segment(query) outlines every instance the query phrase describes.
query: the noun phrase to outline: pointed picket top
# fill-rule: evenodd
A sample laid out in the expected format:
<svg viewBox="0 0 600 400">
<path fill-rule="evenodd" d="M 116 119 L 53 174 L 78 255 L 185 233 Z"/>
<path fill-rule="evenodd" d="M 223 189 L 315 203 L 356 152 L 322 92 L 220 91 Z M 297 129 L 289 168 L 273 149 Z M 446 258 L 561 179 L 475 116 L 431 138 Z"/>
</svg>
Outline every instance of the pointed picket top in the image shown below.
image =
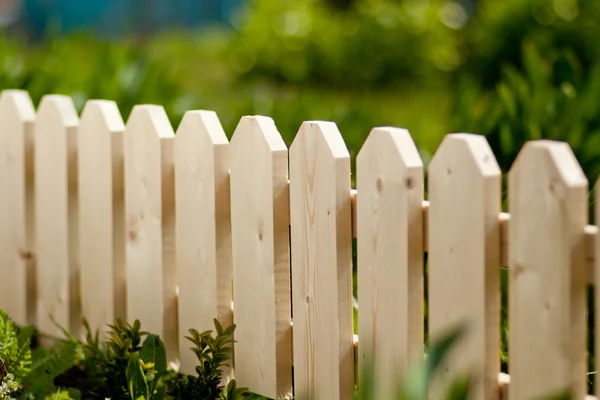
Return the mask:
<svg viewBox="0 0 600 400">
<path fill-rule="evenodd" d="M 0 109 L 2 112 L 13 111 L 12 115 L 7 113 L 3 118 L 11 118 L 23 122 L 34 122 L 36 115 L 34 106 L 30 97 L 27 91 L 19 90 L 3 90 L 0 95 Z"/>
<path fill-rule="evenodd" d="M 232 240 L 234 292 L 234 321 L 236 325 L 235 376 L 239 385 L 255 387 L 256 391 L 271 398 L 282 398 L 292 394 L 292 339 L 290 326 L 291 320 L 289 224 L 288 153 L 287 148 L 272 119 L 264 116 L 246 116 L 241 119 L 233 135 L 230 147 Z"/>
<path fill-rule="evenodd" d="M 484 136 L 464 133 L 446 135 L 428 167 L 428 195 L 430 204 L 428 215 L 429 311 L 430 340 L 434 342 L 451 329 L 463 325 L 467 330 L 459 345 L 460 349 L 448 358 L 442 371 L 440 384 L 434 391 L 442 387 L 441 382 L 464 373 L 475 373 L 477 385 L 473 388 L 474 399 L 496 399 L 498 395 L 497 381 L 500 363 L 499 357 L 500 339 L 500 282 L 499 278 L 500 256 L 500 230 L 497 217 L 501 210 L 501 171 L 490 147 Z"/>
<path fill-rule="evenodd" d="M 124 122 L 117 105 L 114 101 L 104 100 L 88 100 L 82 112 L 80 126 L 80 131 L 84 131 L 88 134 L 102 137 L 105 133 L 103 132 L 123 132 L 125 128 Z"/>
<path fill-rule="evenodd" d="M 77 336 L 80 329 L 80 294 L 77 277 L 79 273 L 78 246 L 77 173 L 77 131 L 79 119 L 71 98 L 63 95 L 47 95 L 42 98 L 35 125 L 35 199 L 37 261 L 38 325 L 43 333 L 61 335 L 57 323 Z"/>
<path fill-rule="evenodd" d="M 393 398 L 396 388 L 396 379 L 416 357 L 422 357 L 423 339 L 423 315 L 422 311 L 423 287 L 423 216 L 422 207 L 424 183 L 423 162 L 408 130 L 390 127 L 380 127 L 371 131 L 357 157 L 357 235 L 359 322 L 360 341 L 358 347 L 358 378 L 365 376 L 366 368 L 376 368 L 375 398 Z"/>
<path fill-rule="evenodd" d="M 44 121 L 52 124 L 56 127 L 71 127 L 79 125 L 79 118 L 76 109 L 72 100 L 69 96 L 63 95 L 46 95 L 41 100 L 38 111 L 38 121 Z"/>
<path fill-rule="evenodd" d="M 155 105 L 139 105 L 134 107 L 125 127 L 125 190 L 127 303 L 126 312 L 128 320 L 139 319 L 145 329 L 160 335 L 165 343 L 169 360 L 176 360 L 178 352 L 177 339 L 177 304 L 176 293 L 177 277 L 174 253 L 175 249 L 174 230 L 174 132 L 163 107 Z"/>
<path fill-rule="evenodd" d="M 586 186 L 588 185 L 588 181 L 571 148 L 567 143 L 549 140 L 536 140 L 527 142 L 517 156 L 509 173 L 509 176 L 523 175 L 523 176 L 540 174 L 535 169 L 541 169 L 538 164 L 533 163 L 538 161 L 542 163 L 548 168 L 547 173 L 553 175 L 562 180 L 564 184 L 571 188 Z M 533 165 L 538 165 L 538 168 L 534 169 L 528 168 Z"/>
<path fill-rule="evenodd" d="M 82 113 L 79 131 L 78 177 L 79 183 L 79 227 L 81 270 L 80 283 L 82 298 L 82 313 L 93 331 L 99 330 L 103 338 L 106 326 L 113 323 L 115 318 L 125 318 L 125 298 L 124 221 L 122 213 L 124 204 L 123 179 L 123 135 L 125 126 L 116 103 L 112 101 L 100 100 L 90 100 L 86 104 Z"/>
<path fill-rule="evenodd" d="M 199 331 L 215 330 L 213 320 L 215 316 L 223 326 L 229 326 L 233 321 L 231 306 L 232 297 L 231 278 L 231 245 L 229 173 L 229 143 L 216 113 L 212 111 L 195 110 L 186 112 L 175 136 L 175 172 L 176 198 L 177 262 L 179 296 L 178 303 L 180 370 L 184 373 L 193 374 L 198 361 L 196 355 L 189 350 L 188 329 L 192 326 Z M 224 385 L 230 376 L 230 371 L 224 371 Z"/>
<path fill-rule="evenodd" d="M 352 397 L 354 385 L 353 325 L 352 302 L 352 239 L 351 180 L 350 157 L 340 132 L 333 122 L 308 121 L 303 123 L 290 149 L 290 201 L 292 257 L 294 328 L 293 340 L 295 396 L 301 398 L 343 399 Z M 326 375 L 331 379 L 321 379 Z"/>
<path fill-rule="evenodd" d="M 509 395 L 511 399 L 527 399 L 546 395 L 561 390 L 570 389 L 574 398 L 583 398 L 586 394 L 586 323 L 587 292 L 584 232 L 588 217 L 588 182 L 571 149 L 568 144 L 549 140 L 528 141 L 518 155 L 508 175 L 510 224 L 509 229 L 508 255 L 510 272 L 509 313 L 509 351 L 511 382 Z"/>
<path fill-rule="evenodd" d="M 178 126 L 176 137 L 184 137 L 186 141 L 207 141 L 213 145 L 228 144 L 227 137 L 219 120 L 218 116 L 215 111 L 199 110 L 192 110 L 186 112 L 183 117 L 179 127 Z"/>
<path fill-rule="evenodd" d="M 0 247 L 0 305 L 20 325 L 35 323 L 35 300 L 31 284 L 35 278 L 33 220 L 33 133 L 35 117 L 35 109 L 27 92 L 19 90 L 5 90 L 0 95 L 0 205 Z"/>
<path fill-rule="evenodd" d="M 342 159 L 350 156 L 348 150 L 341 134 L 337 126 L 334 122 L 324 121 L 305 121 L 302 125 L 290 148 L 291 153 L 295 147 L 302 148 L 313 146 L 315 140 L 324 145 L 315 145 L 320 149 L 327 150 L 332 158 L 337 159 Z"/>
<path fill-rule="evenodd" d="M 477 174 L 483 177 L 496 176 L 501 173 L 499 166 L 487 141 L 484 136 L 476 134 L 466 133 L 457 133 L 447 135 L 433 157 L 428 168 L 434 170 L 438 170 L 437 163 L 442 164 L 457 163 L 458 166 L 463 162 L 468 162 L 473 167 L 477 168 Z M 449 175 L 452 171 L 448 173 L 448 168 L 446 171 Z M 468 165 L 464 168 L 470 168 Z"/>
<path fill-rule="evenodd" d="M 127 122 L 126 128 L 128 132 L 133 132 L 140 134 L 152 135 L 158 138 L 170 138 L 175 136 L 174 131 L 165 110 L 163 106 L 155 105 L 136 105 L 132 110 L 131 114 Z"/>
<path fill-rule="evenodd" d="M 231 141 L 232 148 L 239 146 L 244 146 L 256 144 L 260 146 L 264 145 L 272 151 L 287 151 L 287 147 L 276 127 L 273 119 L 265 116 L 243 116 L 234 132 Z M 236 161 L 232 158 L 232 162 Z"/>
</svg>

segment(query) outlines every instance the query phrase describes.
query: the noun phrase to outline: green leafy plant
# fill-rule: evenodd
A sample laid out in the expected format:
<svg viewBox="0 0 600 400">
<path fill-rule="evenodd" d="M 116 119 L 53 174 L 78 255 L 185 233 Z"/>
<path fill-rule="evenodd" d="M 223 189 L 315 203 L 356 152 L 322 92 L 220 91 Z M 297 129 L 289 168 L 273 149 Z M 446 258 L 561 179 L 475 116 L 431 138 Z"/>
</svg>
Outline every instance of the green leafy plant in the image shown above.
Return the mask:
<svg viewBox="0 0 600 400">
<path fill-rule="evenodd" d="M 50 352 L 34 361 L 31 372 L 24 378 L 23 383 L 25 390 L 36 398 L 40 398 L 49 393 L 59 391 L 55 383 L 55 379 L 70 369 L 75 364 L 77 356 L 77 344 L 71 341 L 59 342 Z"/>
<path fill-rule="evenodd" d="M 12 395 L 16 395 L 20 391 L 22 387 L 18 382 L 14 381 L 14 375 L 12 374 L 6 373 L 6 370 L 3 370 L 0 376 L 0 399 L 13 399 Z M 3 368 L 2 362 L 0 360 L 0 368 Z"/>
<path fill-rule="evenodd" d="M 15 387 L 26 376 L 30 373 L 32 366 L 30 344 L 29 336 L 31 333 L 31 328 L 23 329 L 19 329 L 5 311 L 0 310 L 0 384 L 3 383 L 5 378 L 9 380 L 7 375 L 11 375 L 13 382 L 10 387 Z"/>
<path fill-rule="evenodd" d="M 486 135 L 503 171 L 509 170 L 519 151 L 527 140 L 549 139 L 567 142 L 572 147 L 588 178 L 593 182 L 600 172 L 600 117 L 597 112 L 600 101 L 600 64 L 595 65 L 586 73 L 575 53 L 569 50 L 554 51 L 543 54 L 533 43 L 525 42 L 522 48 L 523 71 L 510 64 L 503 65 L 501 81 L 497 84 L 495 90 L 489 93 L 478 89 L 478 85 L 470 79 L 458 92 L 454 113 L 454 130 L 479 132 Z"/>
<path fill-rule="evenodd" d="M 223 367 L 229 366 L 226 362 L 230 357 L 232 351 L 233 335 L 236 325 L 234 324 L 224 329 L 217 319 L 213 319 L 216 330 L 216 336 L 212 337 L 212 330 L 207 330 L 201 333 L 194 329 L 189 330 L 191 336 L 185 337 L 195 345 L 192 350 L 197 356 L 199 363 L 196 367 L 197 376 L 179 374 L 174 380 L 167 382 L 167 395 L 177 399 L 203 399 L 210 400 L 225 399 L 234 400 L 243 398 L 249 389 L 236 386 L 235 380 L 230 381 L 226 388 L 222 385 Z"/>
<path fill-rule="evenodd" d="M 167 371 L 166 350 L 160 336 L 141 331 L 141 322 L 137 320 L 131 325 L 117 318 L 114 324 L 109 325 L 108 340 L 100 342 L 98 330 L 93 335 L 88 323 L 84 321 L 85 327 L 87 332 L 85 341 L 81 346 L 83 355 L 77 366 L 73 368 L 73 374 L 85 375 L 86 379 L 81 380 L 77 386 L 86 397 L 93 399 L 137 399 L 141 396 L 147 400 L 160 399 L 164 398 L 164 389 L 160 387 L 161 380 Z"/>
<path fill-rule="evenodd" d="M 61 342 L 52 348 L 34 352 L 31 348 L 31 342 L 34 331 L 33 326 L 17 327 L 5 311 L 0 310 L 0 389 L 3 396 L 12 396 L 19 399 L 42 398 L 49 393 L 56 392 L 57 388 L 53 380 L 75 364 L 77 344 L 70 342 Z"/>
</svg>

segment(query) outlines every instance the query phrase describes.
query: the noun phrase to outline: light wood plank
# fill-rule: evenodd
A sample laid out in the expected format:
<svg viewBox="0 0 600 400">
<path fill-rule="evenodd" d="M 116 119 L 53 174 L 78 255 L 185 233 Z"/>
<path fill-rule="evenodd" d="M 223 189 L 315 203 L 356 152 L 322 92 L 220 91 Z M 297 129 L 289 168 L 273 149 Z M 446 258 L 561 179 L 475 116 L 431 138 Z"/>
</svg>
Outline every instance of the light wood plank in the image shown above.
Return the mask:
<svg viewBox="0 0 600 400">
<path fill-rule="evenodd" d="M 87 102 L 82 114 L 79 132 L 79 156 L 78 160 L 79 186 L 80 223 L 79 227 L 81 274 L 82 313 L 93 331 L 100 330 L 100 336 L 104 339 L 108 324 L 114 323 L 115 318 L 125 318 L 125 289 L 124 229 L 123 206 L 124 201 L 123 182 L 123 134 L 125 127 L 116 103 L 104 100 L 93 100 Z"/>
<path fill-rule="evenodd" d="M 585 240 L 586 242 L 585 248 L 586 260 L 586 274 L 589 284 L 594 284 L 595 280 L 596 240 L 598 233 L 598 226 L 594 225 L 586 225 L 584 229 Z M 498 223 L 500 227 L 501 235 L 501 265 L 508 268 L 508 234 L 510 222 L 510 214 L 505 212 L 498 213 Z M 422 206 L 424 225 L 424 249 L 428 252 L 428 245 L 427 241 L 428 233 L 427 225 L 429 209 L 429 201 L 423 201 Z M 354 203 L 356 196 L 356 190 L 352 190 L 353 206 L 353 214 L 356 207 Z"/>
<path fill-rule="evenodd" d="M 63 337 L 58 324 L 78 337 L 81 326 L 79 279 L 78 236 L 77 142 L 78 116 L 72 101 L 69 97 L 58 95 L 49 95 L 42 98 L 35 126 L 35 215 L 36 213 L 38 327 L 42 333 Z"/>
<path fill-rule="evenodd" d="M 35 116 L 35 109 L 27 92 L 16 90 L 5 90 L 0 96 L 0 206 L 0 268 L 0 308 L 7 312 L 17 324 L 23 325 L 35 322 L 35 298 L 30 283 L 35 277 L 35 266 L 33 254 L 34 237 L 32 227 L 34 215 L 32 211 L 33 193 L 33 136 Z"/>
<path fill-rule="evenodd" d="M 199 364 L 197 357 L 190 349 L 191 343 L 185 338 L 189 333 L 190 327 L 202 331 L 215 329 L 213 319 L 217 317 L 223 326 L 229 326 L 233 321 L 231 306 L 232 297 L 231 270 L 231 252 L 229 170 L 229 143 L 216 114 L 211 111 L 188 111 L 184 116 L 175 137 L 176 152 L 175 163 L 176 193 L 176 209 L 178 290 L 179 340 L 181 371 L 187 374 L 195 374 L 195 366 Z M 229 370 L 225 375 L 229 378 Z"/>
<path fill-rule="evenodd" d="M 352 233 L 351 228 L 350 157 L 341 135 L 333 122 L 304 122 L 290 149 L 290 202 L 291 218 L 294 343 L 294 381 L 296 398 L 309 399 L 348 399 L 353 396 L 354 384 L 354 358 L 352 342 Z"/>
<path fill-rule="evenodd" d="M 558 390 L 571 389 L 573 398 L 583 398 L 586 393 L 586 304 L 585 237 L 584 230 L 587 220 L 587 199 L 588 183 L 571 150 L 566 143 L 542 140 L 525 143 L 508 175 L 509 195 L 509 209 L 511 213 L 508 254 L 510 271 L 509 300 L 509 351 L 511 384 L 509 396 L 510 400 L 529 399 L 551 394 Z"/>
<path fill-rule="evenodd" d="M 175 245 L 174 216 L 174 133 L 163 107 L 152 105 L 135 106 L 125 128 L 125 179 L 127 299 L 126 312 L 128 321 L 140 320 L 143 329 L 160 335 L 164 342 L 169 360 L 178 360 L 177 307 L 177 273 L 174 254 Z"/>
<path fill-rule="evenodd" d="M 498 385 L 500 337 L 500 247 L 501 241 L 498 217 L 501 207 L 501 171 L 484 136 L 469 134 L 451 134 L 446 136 L 428 167 L 429 223 L 428 235 L 429 249 L 429 321 L 430 341 L 434 342 L 447 331 L 463 324 L 466 329 L 465 336 L 453 351 L 441 373 L 439 382 L 452 379 L 461 374 L 474 374 L 473 398 L 483 400 L 498 398 Z"/>
<path fill-rule="evenodd" d="M 373 128 L 357 158 L 357 188 L 360 195 L 357 199 L 357 218 L 358 239 L 357 243 L 359 322 L 360 339 L 358 369 L 359 387 L 361 377 L 373 364 L 375 379 L 376 398 L 387 399 L 393 398 L 397 389 L 397 377 L 405 372 L 410 362 L 423 355 L 423 213 L 422 209 L 424 182 L 422 160 L 409 132 L 403 128 Z"/>
<path fill-rule="evenodd" d="M 287 148 L 272 119 L 267 117 L 255 116 L 242 118 L 232 137 L 230 162 L 231 178 L 231 201 L 234 303 L 235 307 L 234 320 L 236 324 L 235 375 L 239 385 L 253 387 L 256 392 L 271 398 L 280 398 L 292 394 L 292 357 L 290 277 L 289 219 L 288 162 Z"/>
</svg>

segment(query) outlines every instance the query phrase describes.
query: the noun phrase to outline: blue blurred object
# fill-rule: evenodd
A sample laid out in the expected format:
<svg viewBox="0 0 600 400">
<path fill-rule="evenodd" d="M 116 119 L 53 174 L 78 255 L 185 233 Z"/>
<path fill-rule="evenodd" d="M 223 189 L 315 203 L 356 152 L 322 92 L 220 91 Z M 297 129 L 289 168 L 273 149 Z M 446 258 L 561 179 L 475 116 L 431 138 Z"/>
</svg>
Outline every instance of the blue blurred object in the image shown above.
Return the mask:
<svg viewBox="0 0 600 400">
<path fill-rule="evenodd" d="M 24 21 L 35 34 L 43 35 L 50 26 L 61 34 L 76 30 L 86 30 L 105 36 L 112 37 L 139 32 L 153 33 L 168 28 L 188 29 L 200 27 L 209 23 L 219 22 L 229 24 L 232 13 L 244 0 L 24 0 Z"/>
</svg>

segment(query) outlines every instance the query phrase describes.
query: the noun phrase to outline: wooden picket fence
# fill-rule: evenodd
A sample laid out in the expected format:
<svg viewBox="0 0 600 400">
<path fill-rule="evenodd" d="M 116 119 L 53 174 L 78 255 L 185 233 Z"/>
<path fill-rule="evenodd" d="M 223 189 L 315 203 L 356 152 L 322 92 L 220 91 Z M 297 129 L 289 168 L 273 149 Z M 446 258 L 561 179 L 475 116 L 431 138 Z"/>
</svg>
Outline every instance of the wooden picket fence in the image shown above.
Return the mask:
<svg viewBox="0 0 600 400">
<path fill-rule="evenodd" d="M 270 117 L 243 117 L 229 142 L 214 111 L 188 111 L 175 134 L 162 106 L 137 105 L 125 124 L 114 101 L 88 101 L 80 118 L 68 96 L 45 96 L 36 112 L 26 91 L 7 90 L 0 96 L 0 305 L 20 323 L 34 323 L 46 334 L 62 336 L 54 321 L 81 335 L 81 317 L 102 330 L 117 317 L 141 320 L 143 329 L 162 335 L 170 359 L 179 363 L 183 372 L 192 373 L 196 360 L 185 337 L 189 328 L 213 330 L 213 318 L 237 325 L 233 373 L 239 384 L 272 398 L 351 399 L 356 380 L 369 357 L 373 357 L 380 399 L 388 399 L 406 365 L 423 356 L 424 253 L 428 254 L 429 334 L 432 341 L 457 324 L 466 322 L 469 330 L 448 361 L 441 378 L 471 371 L 477 379 L 473 399 L 529 399 L 569 387 L 579 400 L 586 396 L 586 288 L 600 281 L 598 228 L 588 224 L 588 183 L 568 144 L 538 140 L 525 144 L 508 176 L 509 214 L 501 212 L 501 172 L 485 137 L 472 134 L 448 134 L 427 168 L 427 202 L 424 198 L 424 165 L 408 131 L 391 127 L 373 128 L 357 157 L 357 190 L 351 188 L 350 155 L 334 122 L 303 122 L 289 150 Z M 500 266 L 509 267 L 509 378 L 500 373 Z M 359 336 L 353 335 L 352 240 L 357 237 Z M 596 320 L 600 320 L 600 301 L 596 299 Z"/>
</svg>

